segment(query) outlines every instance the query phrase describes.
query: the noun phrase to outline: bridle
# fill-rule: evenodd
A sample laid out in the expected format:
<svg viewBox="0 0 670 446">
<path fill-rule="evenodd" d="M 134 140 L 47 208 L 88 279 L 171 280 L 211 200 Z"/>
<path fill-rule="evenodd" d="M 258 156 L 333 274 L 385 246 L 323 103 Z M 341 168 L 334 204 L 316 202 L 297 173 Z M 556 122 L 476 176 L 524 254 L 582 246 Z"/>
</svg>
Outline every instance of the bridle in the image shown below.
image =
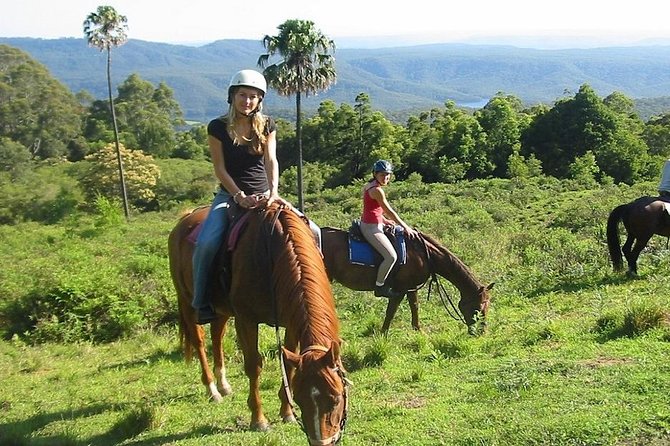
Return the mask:
<svg viewBox="0 0 670 446">
<path fill-rule="evenodd" d="M 344 401 L 344 407 L 343 414 L 340 420 L 338 432 L 332 436 L 325 439 L 312 439 L 309 435 L 303 423 L 301 418 L 297 416 L 295 409 L 295 405 L 290 386 L 286 372 L 283 355 L 281 351 L 281 340 L 279 334 L 278 326 L 276 324 L 275 329 L 278 353 L 282 375 L 283 386 L 293 417 L 298 423 L 301 429 L 306 436 L 311 446 L 324 446 L 333 445 L 343 439 L 348 415 L 348 399 L 347 388 L 353 384 L 346 376 L 344 369 L 339 365 L 332 370 L 334 371 L 342 381 L 343 389 L 342 397 Z M 311 351 L 318 351 L 327 352 L 331 349 L 321 345 L 313 344 L 301 350 L 300 355 L 301 356 Z"/>
<path fill-rule="evenodd" d="M 426 257 L 430 276 L 428 283 L 428 291 L 427 300 L 430 300 L 434 285 L 440 299 L 441 303 L 450 317 L 467 325 L 467 323 L 443 285 L 439 280 L 435 271 L 434 262 L 431 256 L 424 236 L 419 232 L 419 238 L 422 244 L 423 252 Z M 426 284 L 424 283 L 421 287 L 422 287 Z"/>
<path fill-rule="evenodd" d="M 342 398 L 344 399 L 344 407 L 343 414 L 339 423 L 339 429 L 337 433 L 330 437 L 325 439 L 312 439 L 307 431 L 301 418 L 296 414 L 295 405 L 286 370 L 284 359 L 282 352 L 282 344 L 279 329 L 279 322 L 277 308 L 276 296 L 272 287 L 270 287 L 272 297 L 271 301 L 272 303 L 275 321 L 274 325 L 277 345 L 277 349 L 282 377 L 282 383 L 292 415 L 307 438 L 310 446 L 326 446 L 335 444 L 343 439 L 345 429 L 348 416 L 348 403 L 347 388 L 352 385 L 340 363 L 333 370 L 341 380 L 343 388 Z M 273 234 L 280 214 L 286 208 L 282 205 L 280 205 L 271 222 L 269 232 L 265 233 L 264 240 L 267 242 Z M 301 349 L 300 356 L 312 351 L 317 351 L 328 352 L 330 349 L 322 345 L 314 344 Z M 267 258 L 272 262 L 271 244 L 266 244 L 268 254 Z M 267 225 L 263 225 L 264 229 L 267 231 Z"/>
</svg>

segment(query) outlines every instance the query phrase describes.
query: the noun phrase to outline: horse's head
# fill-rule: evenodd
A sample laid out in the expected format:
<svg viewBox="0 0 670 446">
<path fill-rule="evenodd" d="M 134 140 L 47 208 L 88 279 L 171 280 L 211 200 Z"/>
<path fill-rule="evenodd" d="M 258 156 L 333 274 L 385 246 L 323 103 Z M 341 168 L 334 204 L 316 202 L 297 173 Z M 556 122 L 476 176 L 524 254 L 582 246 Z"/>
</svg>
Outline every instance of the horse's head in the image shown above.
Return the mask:
<svg viewBox="0 0 670 446">
<path fill-rule="evenodd" d="M 490 301 L 489 291 L 493 288 L 494 283 L 491 283 L 487 286 L 480 286 L 476 293 L 476 295 L 469 299 L 463 298 L 460 300 L 458 306 L 465 320 L 465 322 L 468 327 L 468 333 L 472 335 L 477 335 L 483 333 L 486 328 L 486 318 Z"/>
<path fill-rule="evenodd" d="M 333 341 L 329 348 L 316 345 L 307 347 L 298 355 L 285 349 L 284 354 L 287 362 L 296 369 L 292 384 L 293 397 L 300 408 L 303 427 L 312 446 L 323 446 L 336 444 L 341 440 L 347 416 L 347 387 L 349 382 L 346 378 L 344 370 L 341 364 L 339 343 Z"/>
</svg>

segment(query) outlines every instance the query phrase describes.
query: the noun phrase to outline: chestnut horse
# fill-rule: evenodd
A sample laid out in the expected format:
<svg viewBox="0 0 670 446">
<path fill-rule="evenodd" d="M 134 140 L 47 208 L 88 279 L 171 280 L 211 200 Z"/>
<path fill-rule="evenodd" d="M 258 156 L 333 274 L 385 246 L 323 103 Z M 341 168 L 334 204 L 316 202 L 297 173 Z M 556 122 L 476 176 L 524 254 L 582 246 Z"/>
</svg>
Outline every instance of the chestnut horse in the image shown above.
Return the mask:
<svg viewBox="0 0 670 446">
<path fill-rule="evenodd" d="M 459 290 L 461 297 L 458 306 L 470 334 L 477 334 L 483 330 L 490 300 L 489 291 L 494 284 L 482 285 L 464 263 L 445 247 L 429 236 L 419 232 L 419 238 L 407 239 L 407 259 L 405 264 L 394 267 L 391 277 L 394 290 L 405 292 L 411 309 L 412 327 L 416 330 L 420 329 L 418 313 L 417 290 L 431 278 L 437 281 L 435 274 L 439 275 L 449 281 Z M 377 271 L 377 267 L 352 264 L 349 260 L 349 250 L 348 231 L 324 226 L 321 231 L 322 239 L 322 249 L 329 278 L 353 290 L 374 290 Z M 381 332 L 386 333 L 404 295 L 398 298 L 389 298 Z"/>
<path fill-rule="evenodd" d="M 222 340 L 228 319 L 233 315 L 238 343 L 244 355 L 244 369 L 249 381 L 248 405 L 251 411 L 251 429 L 265 430 L 270 426 L 262 410 L 259 387 L 262 358 L 258 350 L 258 329 L 260 323 L 285 327 L 285 346 L 282 350 L 285 368 L 284 384 L 279 391 L 281 402 L 279 416 L 285 421 L 296 421 L 293 410 L 292 397 L 301 409 L 302 427 L 312 445 L 335 444 L 341 437 L 346 419 L 347 399 L 346 380 L 341 362 L 339 328 L 332 291 L 322 258 L 308 225 L 295 213 L 273 203 L 265 209 L 251 211 L 246 225 L 231 256 L 232 277 L 228 297 L 224 298 L 220 284 L 214 284 L 213 301 L 218 318 L 211 323 L 211 332 L 216 380 L 215 384 L 207 359 L 203 326 L 196 324 L 196 314 L 191 305 L 193 288 L 192 269 L 193 245 L 188 236 L 207 215 L 209 208 L 200 208 L 181 218 L 169 236 L 170 270 L 178 296 L 180 336 L 187 361 L 195 348 L 201 365 L 202 381 L 213 400 L 218 402 L 232 391 L 225 374 Z"/>
<path fill-rule="evenodd" d="M 627 274 L 633 277 L 637 276 L 637 261 L 641 252 L 654 234 L 670 237 L 670 218 L 665 210 L 666 202 L 657 197 L 643 196 L 629 203 L 620 205 L 614 208 L 609 215 L 607 223 L 607 240 L 610 257 L 615 271 L 621 271 L 623 267 L 622 250 L 628 265 Z M 628 237 L 621 248 L 618 227 L 622 221 Z"/>
</svg>

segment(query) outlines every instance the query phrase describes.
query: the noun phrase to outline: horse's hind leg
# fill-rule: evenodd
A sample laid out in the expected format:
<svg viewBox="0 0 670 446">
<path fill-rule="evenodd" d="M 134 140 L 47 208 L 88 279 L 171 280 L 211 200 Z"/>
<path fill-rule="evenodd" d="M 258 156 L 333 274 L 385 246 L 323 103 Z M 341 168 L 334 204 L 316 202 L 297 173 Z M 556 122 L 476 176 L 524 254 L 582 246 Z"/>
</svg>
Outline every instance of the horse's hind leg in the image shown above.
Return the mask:
<svg viewBox="0 0 670 446">
<path fill-rule="evenodd" d="M 205 333 L 203 327 L 196 323 L 196 318 L 195 311 L 190 307 L 190 303 L 185 303 L 189 299 L 182 299 L 182 295 L 180 295 L 180 329 L 183 333 L 184 351 L 186 355 L 186 360 L 190 362 L 192 350 L 196 351 L 201 370 L 201 381 L 206 388 L 207 394 L 213 401 L 217 403 L 222 401 L 222 397 L 214 382 L 214 378 L 210 369 L 206 350 Z"/>
<path fill-rule="evenodd" d="M 622 251 L 626 259 L 628 266 L 628 274 L 631 274 L 632 271 L 636 271 L 636 264 L 637 256 L 633 261 L 632 254 L 632 248 L 635 241 L 635 237 L 633 235 L 629 234 L 623 246 L 622 247 Z"/>
<path fill-rule="evenodd" d="M 651 237 L 652 236 L 648 236 L 643 238 L 637 238 L 633 247 L 626 256 L 629 266 L 628 275 L 635 277 L 638 275 L 637 270 L 637 261 L 641 252 L 646 246 Z"/>
<path fill-rule="evenodd" d="M 232 393 L 232 388 L 226 377 L 225 360 L 223 350 L 223 337 L 225 336 L 226 324 L 229 318 L 227 315 L 216 319 L 212 322 L 210 327 L 214 362 L 214 374 L 217 383 L 215 389 L 220 393 L 219 397 L 228 395 Z M 210 388 L 210 393 L 214 390 Z"/>
<path fill-rule="evenodd" d="M 194 312 L 192 323 L 194 327 L 195 336 L 194 338 L 193 346 L 197 352 L 198 359 L 201 367 L 201 380 L 207 389 L 208 396 L 215 402 L 218 403 L 222 401 L 222 397 L 216 386 L 208 361 L 205 345 L 205 336 L 203 327 L 195 324 L 195 314 Z"/>
</svg>

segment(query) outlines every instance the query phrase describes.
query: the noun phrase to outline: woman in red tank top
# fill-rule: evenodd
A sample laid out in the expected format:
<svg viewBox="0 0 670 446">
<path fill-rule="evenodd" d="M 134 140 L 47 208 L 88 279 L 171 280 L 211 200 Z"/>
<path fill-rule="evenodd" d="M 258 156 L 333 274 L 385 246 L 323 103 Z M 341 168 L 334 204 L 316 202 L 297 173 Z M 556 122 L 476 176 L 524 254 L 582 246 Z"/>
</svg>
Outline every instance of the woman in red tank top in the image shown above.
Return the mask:
<svg viewBox="0 0 670 446">
<path fill-rule="evenodd" d="M 363 209 L 361 219 L 361 231 L 366 239 L 382 256 L 383 260 L 379 267 L 376 280 L 375 295 L 393 298 L 401 297 L 405 292 L 398 290 L 393 290 L 387 279 L 391 270 L 397 260 L 397 254 L 392 244 L 384 233 L 384 226 L 390 225 L 394 227 L 398 225 L 402 226 L 406 234 L 409 238 L 416 236 L 416 231 L 404 222 L 391 206 L 388 201 L 382 188 L 390 182 L 392 171 L 392 164 L 385 160 L 379 160 L 374 163 L 372 171 L 373 177 L 363 188 Z"/>
</svg>

